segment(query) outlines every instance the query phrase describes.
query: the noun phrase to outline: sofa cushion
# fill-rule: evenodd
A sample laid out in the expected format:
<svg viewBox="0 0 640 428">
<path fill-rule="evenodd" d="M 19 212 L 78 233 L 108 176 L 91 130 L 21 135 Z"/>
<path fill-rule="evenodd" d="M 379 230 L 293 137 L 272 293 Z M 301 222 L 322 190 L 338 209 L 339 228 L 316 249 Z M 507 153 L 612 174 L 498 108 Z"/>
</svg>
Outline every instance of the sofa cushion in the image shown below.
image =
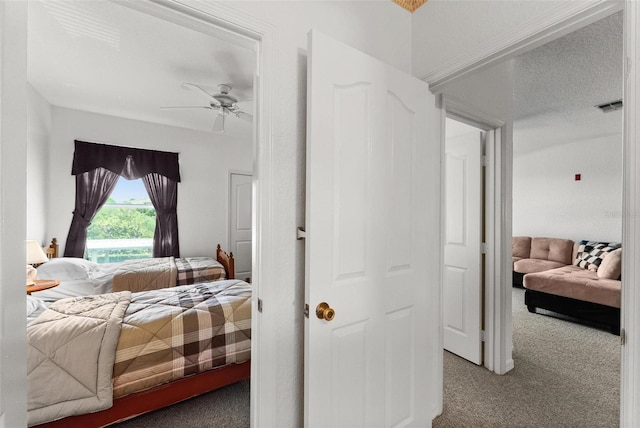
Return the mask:
<svg viewBox="0 0 640 428">
<path fill-rule="evenodd" d="M 534 237 L 531 241 L 531 245 L 530 258 L 535 259 L 539 259 L 553 261 L 568 265 L 572 263 L 572 255 L 574 242 L 572 240 L 555 238 L 538 238 Z"/>
<path fill-rule="evenodd" d="M 580 243 L 576 257 L 573 263 L 576 266 L 596 272 L 598 267 L 607 254 L 622 246 L 620 243 L 612 243 L 582 240 Z"/>
<path fill-rule="evenodd" d="M 515 262 L 516 259 L 530 258 L 531 237 L 525 236 L 514 236 L 512 239 L 512 256 Z"/>
<path fill-rule="evenodd" d="M 622 249 L 620 248 L 608 253 L 606 256 L 605 256 L 597 270 L 597 275 L 599 278 L 612 279 L 616 280 L 620 279 L 621 273 L 621 255 Z"/>
<path fill-rule="evenodd" d="M 598 278 L 596 273 L 573 265 L 570 265 L 542 272 L 526 274 L 524 278 L 524 288 L 542 292 L 600 304 L 613 307 L 620 308 L 621 294 L 621 282 L 613 279 Z"/>
<path fill-rule="evenodd" d="M 546 260 L 536 259 L 528 258 L 530 259 L 523 259 L 513 262 L 513 270 L 516 272 L 525 274 L 539 272 L 548 270 L 560 267 L 567 265 L 560 262 Z"/>
</svg>

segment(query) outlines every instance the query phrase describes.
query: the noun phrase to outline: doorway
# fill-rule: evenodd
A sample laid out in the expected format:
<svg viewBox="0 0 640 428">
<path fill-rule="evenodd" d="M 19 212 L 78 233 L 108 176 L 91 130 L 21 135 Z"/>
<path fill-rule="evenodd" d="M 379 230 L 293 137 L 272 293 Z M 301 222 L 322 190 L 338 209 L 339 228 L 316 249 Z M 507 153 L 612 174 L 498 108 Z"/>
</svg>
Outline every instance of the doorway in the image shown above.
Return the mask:
<svg viewBox="0 0 640 428">
<path fill-rule="evenodd" d="M 448 116 L 445 120 L 444 205 L 444 218 L 443 299 L 444 349 L 478 365 L 483 363 L 482 347 L 484 294 L 485 218 L 485 186 L 483 160 L 486 150 L 486 132 Z"/>
<path fill-rule="evenodd" d="M 507 272 L 509 276 L 511 275 L 510 268 L 510 244 L 509 247 L 505 247 L 505 251 L 502 255 L 506 265 L 508 262 L 508 268 L 509 268 Z M 509 297 L 509 317 L 511 317 L 511 290 L 509 286 L 509 290 L 507 290 Z M 508 186 L 510 182 L 513 175 L 510 171 L 509 176 L 507 180 L 505 180 L 506 185 Z M 540 144 L 547 144 L 547 141 L 539 141 Z M 572 182 L 574 178 L 572 173 L 569 177 Z M 619 126 L 619 135 L 622 131 L 622 126 Z M 507 282 L 507 277 L 504 277 L 503 284 Z M 619 146 L 616 147 L 619 154 L 621 151 Z M 514 233 L 515 235 L 516 226 L 514 222 Z M 474 90 L 469 88 L 469 86 L 467 86 L 466 90 Z M 514 136 L 514 145 L 517 144 Z M 505 304 L 508 302 L 504 299 L 503 304 Z M 509 222 L 511 219 L 511 214 L 509 217 Z M 620 177 L 619 181 L 622 182 L 622 180 Z M 619 73 L 620 77 L 623 73 Z M 445 96 L 445 104 L 446 102 L 446 94 Z M 593 108 L 593 106 L 589 106 L 589 108 Z M 615 146 L 612 150 L 616 150 Z M 515 190 L 515 184 L 514 182 L 514 192 Z M 516 168 L 515 163 L 514 164 L 514 168 Z M 515 195 L 514 197 L 514 204 L 515 202 Z M 621 190 L 619 194 L 621 195 Z M 515 212 L 515 206 L 514 209 Z M 510 322 L 509 325 L 510 328 Z M 546 91 L 546 86 L 545 89 Z M 510 241 L 510 236 L 509 239 Z"/>
<path fill-rule="evenodd" d="M 236 277 L 251 283 L 252 243 L 252 173 L 231 172 L 229 180 L 230 185 L 229 192 L 229 249 L 233 252 L 235 264 Z"/>
<path fill-rule="evenodd" d="M 264 136 L 271 134 L 270 109 L 265 112 L 264 106 L 268 104 L 268 85 L 259 85 L 263 77 L 268 76 L 271 70 L 270 56 L 272 28 L 261 22 L 245 16 L 242 12 L 221 8 L 216 5 L 202 5 L 198 10 L 190 9 L 186 12 L 181 5 L 165 3 L 161 5 L 153 2 L 122 3 L 104 2 L 108 5 L 136 10 L 168 25 L 177 25 L 214 37 L 219 37 L 226 41 L 232 40 L 253 52 L 257 71 L 250 77 L 251 83 L 255 83 L 251 98 L 254 100 L 253 111 L 256 120 L 248 136 L 249 168 L 255 165 L 257 170 L 254 176 L 256 182 L 254 198 L 253 215 L 249 216 L 253 230 L 260 229 L 259 239 L 253 239 L 250 250 L 255 265 L 251 269 L 254 279 L 261 278 L 254 286 L 252 313 L 252 365 L 251 394 L 252 420 L 270 420 L 269 413 L 273 406 L 262 407 L 260 397 L 265 396 L 271 397 L 275 394 L 265 394 L 260 389 L 260 376 L 265 374 L 259 368 L 261 353 L 261 328 L 269 326 L 269 320 L 258 323 L 257 301 L 270 282 L 270 274 L 264 269 L 262 261 L 271 259 L 269 253 L 262 250 L 263 246 L 271 242 L 272 234 L 271 183 L 269 179 L 271 168 L 271 159 L 264 153 L 270 153 L 271 141 Z M 220 180 L 220 185 L 224 193 L 221 199 L 227 200 L 228 184 L 226 180 Z M 222 213 L 218 222 L 225 225 L 226 213 Z M 228 235 L 226 228 L 221 241 L 227 240 Z M 215 243 L 208 242 L 212 247 L 215 251 Z M 266 356 L 270 355 L 270 350 L 266 350 Z M 275 387 L 275 383 L 269 383 L 270 387 Z M 233 23 L 242 22 L 242 26 Z M 269 337 L 270 344 L 274 338 Z M 184 145 L 189 142 L 181 141 Z"/>
</svg>

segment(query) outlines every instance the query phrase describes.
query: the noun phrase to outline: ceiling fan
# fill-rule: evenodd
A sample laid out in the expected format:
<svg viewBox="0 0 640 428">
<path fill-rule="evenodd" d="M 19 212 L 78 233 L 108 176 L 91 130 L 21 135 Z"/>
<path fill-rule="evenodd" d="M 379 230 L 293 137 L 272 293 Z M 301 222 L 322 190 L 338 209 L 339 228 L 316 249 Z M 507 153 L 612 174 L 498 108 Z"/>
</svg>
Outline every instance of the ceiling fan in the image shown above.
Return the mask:
<svg viewBox="0 0 640 428">
<path fill-rule="evenodd" d="M 199 108 L 209 109 L 217 112 L 212 127 L 212 132 L 225 133 L 225 118 L 232 115 L 251 123 L 253 119 L 252 115 L 241 110 L 237 103 L 242 102 L 229 93 L 232 88 L 231 84 L 226 83 L 217 85 L 219 92 L 214 94 L 200 86 L 192 83 L 185 82 L 181 85 L 184 87 L 193 87 L 205 93 L 211 98 L 208 106 L 176 106 L 160 107 L 164 109 Z"/>
</svg>

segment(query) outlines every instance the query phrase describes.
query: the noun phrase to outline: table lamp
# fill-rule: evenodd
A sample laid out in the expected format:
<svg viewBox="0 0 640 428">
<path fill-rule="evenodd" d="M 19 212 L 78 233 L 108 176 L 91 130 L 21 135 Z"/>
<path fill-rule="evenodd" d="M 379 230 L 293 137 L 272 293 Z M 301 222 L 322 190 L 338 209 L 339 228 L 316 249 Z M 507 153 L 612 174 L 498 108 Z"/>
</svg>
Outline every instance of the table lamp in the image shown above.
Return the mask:
<svg viewBox="0 0 640 428">
<path fill-rule="evenodd" d="M 35 284 L 35 279 L 37 275 L 37 271 L 33 266 L 33 264 L 40 264 L 48 261 L 48 259 L 40 244 L 36 241 L 32 240 L 25 241 L 26 253 L 27 268 L 26 275 L 26 284 L 27 286 Z"/>
</svg>

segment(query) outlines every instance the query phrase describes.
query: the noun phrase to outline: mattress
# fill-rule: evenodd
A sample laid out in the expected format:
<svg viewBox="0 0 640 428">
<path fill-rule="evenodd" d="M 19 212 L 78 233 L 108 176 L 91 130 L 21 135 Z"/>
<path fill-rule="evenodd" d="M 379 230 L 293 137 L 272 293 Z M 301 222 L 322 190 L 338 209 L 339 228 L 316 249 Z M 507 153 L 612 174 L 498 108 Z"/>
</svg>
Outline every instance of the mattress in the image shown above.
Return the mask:
<svg viewBox="0 0 640 428">
<path fill-rule="evenodd" d="M 60 286 L 38 292 L 37 297 L 48 302 L 52 302 L 64 298 L 108 293 L 114 291 L 113 286 L 114 278 L 122 278 L 124 283 L 127 277 L 131 278 L 139 264 L 150 264 L 156 261 L 170 259 L 174 266 L 175 271 L 171 281 L 157 281 L 156 284 L 163 284 L 171 286 L 192 284 L 198 282 L 206 282 L 226 279 L 226 273 L 223 266 L 212 257 L 193 257 L 131 260 L 117 263 L 106 263 L 100 264 L 83 259 L 62 257 L 54 259 L 38 267 L 38 279 L 55 279 L 60 281 Z M 138 279 L 138 286 L 147 289 L 142 279 Z M 147 272 L 148 279 L 154 277 Z"/>
<path fill-rule="evenodd" d="M 102 410 L 111 405 L 111 399 L 120 397 L 178 379 L 230 364 L 247 362 L 250 358 L 251 342 L 251 285 L 241 280 L 223 280 L 134 293 L 128 291 L 58 300 L 30 323 L 28 329 L 28 360 L 29 424 L 40 423 L 73 415 Z M 119 315 L 103 306 L 101 302 L 124 306 Z M 103 341 L 104 331 L 112 331 L 116 341 Z M 41 309 L 39 302 L 29 301 L 29 305 L 34 306 L 33 315 Z M 107 384 L 95 380 L 103 377 L 108 372 Z"/>
</svg>

